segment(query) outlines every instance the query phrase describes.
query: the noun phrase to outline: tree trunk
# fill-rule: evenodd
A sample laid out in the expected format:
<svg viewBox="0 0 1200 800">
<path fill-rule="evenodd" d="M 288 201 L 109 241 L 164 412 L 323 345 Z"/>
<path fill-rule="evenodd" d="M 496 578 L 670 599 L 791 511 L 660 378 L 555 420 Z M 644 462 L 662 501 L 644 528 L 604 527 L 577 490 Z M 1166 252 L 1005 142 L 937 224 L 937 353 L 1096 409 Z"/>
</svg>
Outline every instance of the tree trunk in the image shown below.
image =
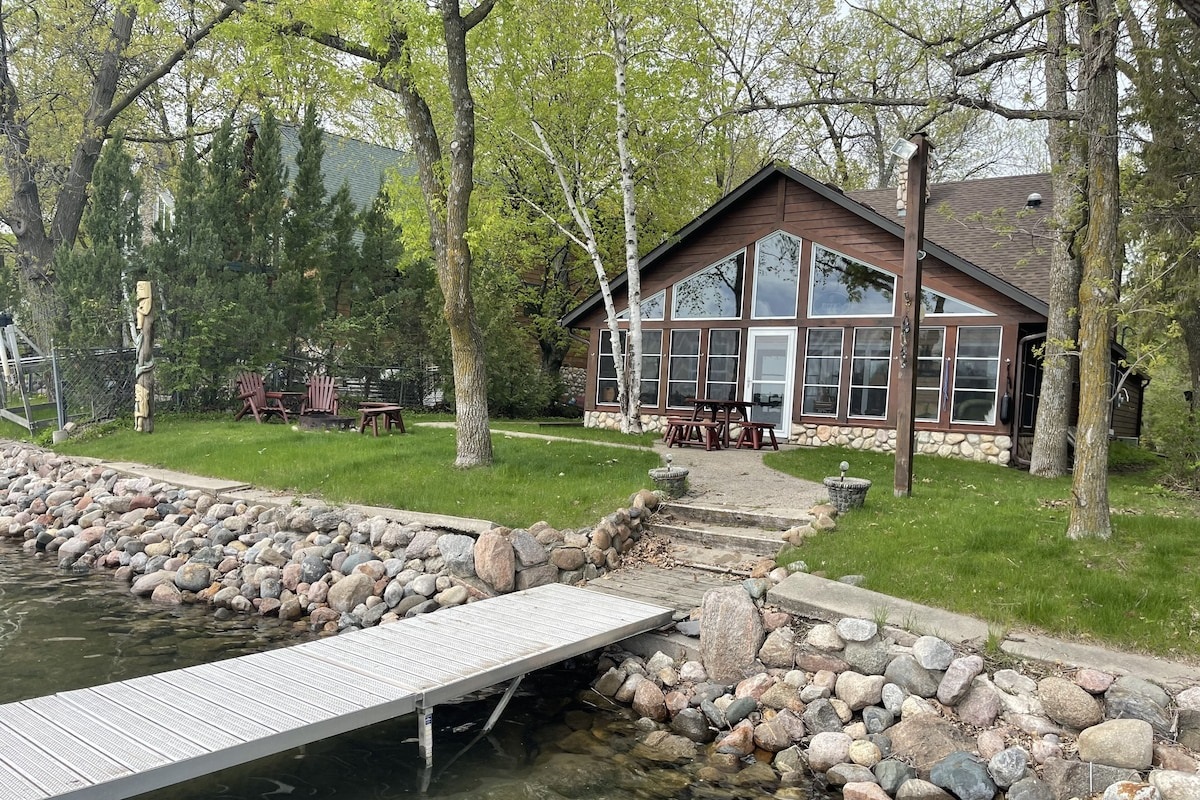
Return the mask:
<svg viewBox="0 0 1200 800">
<path fill-rule="evenodd" d="M 1063 119 L 1048 122 L 1048 149 L 1052 166 L 1053 204 L 1051 225 L 1054 235 L 1051 245 L 1049 307 L 1042 377 L 1029 473 L 1044 477 L 1058 477 L 1066 474 L 1070 467 L 1068 436 L 1073 386 L 1079 373 L 1076 353 L 1079 325 L 1077 309 L 1080 285 L 1080 266 L 1072 248 L 1079 224 L 1081 193 L 1077 142 L 1069 123 Z M 1062 6 L 1054 5 L 1047 17 L 1048 38 L 1045 71 L 1047 89 L 1046 110 L 1064 111 L 1068 109 L 1068 83 L 1065 46 L 1066 19 Z"/>
<path fill-rule="evenodd" d="M 1067 533 L 1073 539 L 1088 537 L 1108 538 L 1112 533 L 1108 499 L 1107 463 L 1111 405 L 1110 334 L 1114 326 L 1121 253 L 1118 232 L 1119 175 L 1117 142 L 1116 11 L 1111 0 L 1088 0 L 1080 5 L 1080 36 L 1084 59 L 1081 81 L 1084 107 L 1082 121 L 1088 140 L 1088 223 L 1082 250 L 1083 272 L 1080 294 L 1080 406 L 1070 520 Z"/>
<path fill-rule="evenodd" d="M 472 191 L 475 142 L 474 106 L 468 82 L 466 35 L 472 24 L 482 20 L 491 6 L 476 8 L 471 25 L 460 15 L 458 0 L 441 0 L 448 88 L 453 114 L 448 180 L 439 136 L 431 110 L 414 82 L 410 64 L 401 76 L 385 82 L 386 87 L 400 96 L 411 137 L 430 230 L 430 242 L 437 264 L 437 271 L 450 337 L 455 390 L 456 426 L 456 466 L 462 468 L 490 465 L 493 461 L 487 404 L 486 363 L 471 290 L 472 254 L 467 240 L 469 203 Z M 393 55 L 403 59 L 406 40 L 400 30 Z"/>
<path fill-rule="evenodd" d="M 638 243 L 634 169 L 629 147 L 629 132 L 630 124 L 626 100 L 626 68 L 628 57 L 627 39 L 629 19 L 618 9 L 613 9 L 610 24 L 613 34 L 616 108 L 616 133 L 623 204 L 628 305 L 630 324 L 627 347 L 628 352 L 627 387 L 622 412 L 621 426 L 624 433 L 638 434 L 642 432 L 640 383 L 642 362 L 642 339 L 640 313 L 640 263 Z"/>
</svg>

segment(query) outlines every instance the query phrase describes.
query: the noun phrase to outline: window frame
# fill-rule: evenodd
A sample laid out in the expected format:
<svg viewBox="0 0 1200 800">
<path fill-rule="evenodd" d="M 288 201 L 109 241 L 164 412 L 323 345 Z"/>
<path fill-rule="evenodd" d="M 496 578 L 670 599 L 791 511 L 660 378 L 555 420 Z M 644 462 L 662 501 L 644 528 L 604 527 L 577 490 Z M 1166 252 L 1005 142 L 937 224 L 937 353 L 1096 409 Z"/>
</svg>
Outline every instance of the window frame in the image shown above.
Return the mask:
<svg viewBox="0 0 1200 800">
<path fill-rule="evenodd" d="M 682 403 L 672 404 L 673 386 L 677 384 L 687 385 L 690 379 L 677 379 L 673 377 L 676 363 L 682 363 L 686 360 L 694 361 L 695 377 L 690 382 L 693 390 L 682 397 L 687 398 L 696 398 L 699 386 L 701 345 L 701 330 L 697 328 L 679 328 L 671 329 L 670 344 L 668 355 L 667 388 L 668 392 L 665 399 L 665 408 L 686 408 L 691 407 Z M 676 335 L 695 334 L 695 354 L 688 353 L 676 354 Z"/>
<path fill-rule="evenodd" d="M 739 395 L 740 384 L 738 377 L 740 373 L 742 354 L 742 330 L 738 328 L 713 328 L 708 330 L 708 348 L 706 352 L 704 376 L 705 397 L 716 399 L 737 399 Z M 714 359 L 731 359 L 733 363 L 733 379 L 729 381 L 713 381 L 711 377 L 712 373 L 712 363 Z M 735 352 L 731 354 L 714 352 L 713 337 L 717 333 L 733 333 L 736 340 Z M 720 398 L 712 389 L 714 384 L 721 386 L 730 386 L 729 398 Z"/>
<path fill-rule="evenodd" d="M 894 329 L 889 326 L 866 326 L 853 328 L 853 334 L 848 381 L 847 408 L 847 417 L 857 419 L 868 419 L 885 420 L 889 417 L 890 403 L 890 388 L 892 368 L 892 352 L 894 348 Z M 882 331 L 887 333 L 887 355 L 868 354 L 858 355 L 859 333 L 868 331 Z M 884 373 L 886 377 L 885 384 L 855 383 L 855 368 L 858 361 L 883 362 L 885 367 Z M 882 389 L 884 394 L 883 411 L 881 415 L 861 413 L 854 413 L 855 398 L 854 393 L 856 389 L 864 391 L 864 400 L 867 392 L 876 392 Z"/>
<path fill-rule="evenodd" d="M 914 375 L 915 389 L 917 396 L 922 392 L 936 392 L 937 398 L 935 406 L 937 410 L 937 415 L 933 417 L 918 416 L 915 406 L 913 416 L 914 421 L 936 423 L 940 421 L 946 386 L 947 365 L 945 355 L 947 328 L 943 326 L 922 326 L 918 329 L 918 344 L 917 348 L 916 371 Z M 920 337 L 926 330 L 931 331 L 935 330 L 940 331 L 940 347 L 937 356 L 927 356 L 921 355 Z M 922 362 L 937 362 L 938 368 L 937 383 L 935 387 L 922 387 L 920 383 Z"/>
<path fill-rule="evenodd" d="M 746 248 L 742 249 L 706 266 L 690 275 L 675 282 L 672 286 L 671 320 L 692 322 L 705 321 L 728 320 L 740 320 L 742 316 L 742 306 L 744 302 L 744 292 L 746 276 Z M 716 270 L 729 263 L 734 263 L 737 274 L 737 286 L 732 290 L 735 296 L 734 301 L 737 307 L 734 314 L 730 316 L 681 316 L 679 312 L 679 287 L 684 284 L 697 279 L 707 272 Z"/>
<path fill-rule="evenodd" d="M 839 413 L 842 396 L 840 392 L 843 375 L 843 360 L 845 352 L 846 327 L 813 327 L 807 329 L 805 340 L 804 369 L 802 379 L 801 416 L 830 417 L 836 418 Z M 837 379 L 835 384 L 809 383 L 809 363 L 818 359 L 832 361 L 837 363 Z M 838 340 L 838 351 L 836 356 L 821 354 L 814 355 L 810 352 L 813 332 L 836 331 L 840 333 Z M 831 411 L 825 412 L 809 410 L 808 391 L 810 387 L 817 389 L 833 389 L 833 406 Z"/>
<path fill-rule="evenodd" d="M 966 311 L 944 312 L 930 311 L 925 309 L 923 296 L 920 307 L 924 318 L 963 317 L 996 317 L 995 313 L 987 310 L 946 293 L 926 287 L 922 287 L 922 295 L 930 294 L 959 303 L 972 310 Z"/>
<path fill-rule="evenodd" d="M 951 424 L 990 427 L 997 425 L 1000 375 L 1000 361 L 1003 350 L 1003 327 L 999 325 L 987 326 L 959 326 L 956 332 L 954 374 L 951 386 L 950 420 Z M 960 392 L 976 394 L 990 393 L 992 400 L 990 419 L 979 420 L 962 419 L 956 416 L 957 398 Z M 995 380 L 991 389 L 982 389 L 974 387 L 959 387 L 960 369 L 965 362 L 995 362 Z M 964 358 L 961 353 L 964 332 L 981 331 L 997 331 L 995 357 L 968 356 Z"/>
<path fill-rule="evenodd" d="M 804 239 L 781 230 L 776 230 L 758 240 L 755 244 L 754 275 L 753 287 L 750 308 L 750 319 L 762 320 L 796 319 L 799 309 L 799 294 L 802 270 L 801 263 Z M 763 244 L 774 237 L 794 241 L 796 249 L 793 280 L 794 285 L 791 297 L 791 312 L 782 314 L 766 314 L 760 313 L 758 305 L 759 299 L 759 289 L 762 282 L 760 278 L 760 270 L 763 252 Z"/>
<path fill-rule="evenodd" d="M 642 373 L 640 391 L 641 405 L 648 408 L 660 407 L 661 398 L 662 328 L 643 329 Z M 616 398 L 619 394 L 616 378 L 615 361 L 612 352 L 609 332 L 606 327 L 600 331 L 597 364 L 595 405 L 617 406 L 618 402 Z M 645 348 L 645 337 L 647 333 L 659 333 L 659 343 L 657 353 L 648 354 Z M 621 328 L 619 335 L 622 358 L 624 359 L 627 349 L 629 331 Z M 647 358 L 658 358 L 659 368 L 653 371 L 654 378 L 647 378 L 646 362 Z M 645 400 L 645 387 L 647 383 L 655 383 L 655 402 L 650 403 Z M 614 392 L 614 399 L 608 402 L 601 399 L 605 383 L 609 383 Z M 611 377 L 605 377 L 604 367 L 606 359 L 614 364 Z"/>
<path fill-rule="evenodd" d="M 811 247 L 808 287 L 807 311 L 809 319 L 872 318 L 890 317 L 895 315 L 897 288 L 899 276 L 894 273 L 814 242 Z M 860 313 L 842 310 L 831 313 L 817 313 L 814 309 L 814 301 L 817 296 L 815 289 L 815 282 L 823 269 L 817 263 L 819 251 L 828 253 L 859 265 L 869 270 L 890 278 L 891 282 L 891 295 L 888 310 L 873 310 Z"/>
<path fill-rule="evenodd" d="M 660 310 L 657 316 L 648 316 L 642 315 L 641 322 L 660 322 L 665 320 L 666 308 L 666 290 L 664 289 L 642 300 L 641 308 L 644 311 L 647 303 L 652 303 L 659 300 Z M 616 315 L 617 320 L 625 322 L 629 321 L 631 316 L 629 308 L 627 307 Z"/>
</svg>

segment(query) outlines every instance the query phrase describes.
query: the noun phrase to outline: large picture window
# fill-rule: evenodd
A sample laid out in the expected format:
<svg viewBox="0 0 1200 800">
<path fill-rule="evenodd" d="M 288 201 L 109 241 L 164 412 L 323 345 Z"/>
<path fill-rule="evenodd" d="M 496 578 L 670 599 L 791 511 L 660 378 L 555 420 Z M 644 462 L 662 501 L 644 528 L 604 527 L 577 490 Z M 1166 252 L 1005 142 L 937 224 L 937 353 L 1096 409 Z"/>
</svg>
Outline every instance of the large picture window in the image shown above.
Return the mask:
<svg viewBox="0 0 1200 800">
<path fill-rule="evenodd" d="M 952 402 L 952 422 L 994 424 L 995 418 L 1001 338 L 1001 327 L 960 327 L 958 331 Z"/>
<path fill-rule="evenodd" d="M 676 283 L 673 289 L 673 305 L 672 314 L 674 319 L 738 319 L 741 314 L 745 253 L 740 252 L 689 277 Z"/>
<path fill-rule="evenodd" d="M 753 302 L 753 317 L 758 319 L 791 318 L 796 317 L 799 276 L 799 263 L 801 240 L 778 230 L 756 243 Z"/>
<path fill-rule="evenodd" d="M 729 400 L 736 400 L 738 392 L 738 378 L 740 347 L 740 331 L 735 329 L 715 329 L 710 331 L 707 361 L 705 396 L 710 399 Z"/>
<path fill-rule="evenodd" d="M 852 357 L 849 404 L 849 415 L 855 417 L 886 418 L 888 409 L 888 395 L 890 375 L 892 328 L 855 328 Z"/>
<path fill-rule="evenodd" d="M 641 405 L 648 407 L 658 407 L 661 377 L 662 330 L 642 330 Z M 600 336 L 600 341 L 597 386 L 597 402 L 601 404 L 615 404 L 617 400 L 616 366 L 611 347 L 611 338 L 607 330 L 602 330 Z M 620 331 L 620 344 L 623 356 L 627 349 L 628 331 Z"/>
<path fill-rule="evenodd" d="M 809 415 L 835 416 L 838 406 L 844 331 L 840 328 L 809 329 L 806 346 L 802 414 Z"/>
<path fill-rule="evenodd" d="M 815 317 L 892 316 L 896 276 L 818 245 L 813 245 L 813 266 L 810 279 L 809 315 Z"/>
<path fill-rule="evenodd" d="M 945 336 L 945 329 L 921 327 L 919 331 L 916 368 L 916 404 L 914 410 L 914 419 L 924 421 L 939 421 L 940 415 L 944 369 L 943 360 Z"/>
<path fill-rule="evenodd" d="M 991 312 L 936 291 L 924 287 L 921 294 L 922 306 L 926 316 L 995 316 Z"/>
<path fill-rule="evenodd" d="M 660 321 L 664 319 L 665 311 L 665 290 L 641 300 L 640 307 L 642 321 Z M 617 314 L 617 320 L 628 320 L 630 316 L 629 308 Z"/>
<path fill-rule="evenodd" d="M 667 405 L 673 407 L 688 407 L 689 399 L 697 397 L 699 366 L 699 354 L 700 334 L 699 330 L 675 330 L 671 332 L 668 372 L 668 392 Z"/>
</svg>

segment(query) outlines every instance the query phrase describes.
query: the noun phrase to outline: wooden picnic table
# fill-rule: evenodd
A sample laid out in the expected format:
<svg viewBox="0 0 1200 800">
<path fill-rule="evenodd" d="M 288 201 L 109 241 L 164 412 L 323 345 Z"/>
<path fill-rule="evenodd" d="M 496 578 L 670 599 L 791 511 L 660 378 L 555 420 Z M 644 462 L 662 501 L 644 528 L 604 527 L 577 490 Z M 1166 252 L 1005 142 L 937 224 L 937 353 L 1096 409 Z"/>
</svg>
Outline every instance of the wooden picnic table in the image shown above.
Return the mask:
<svg viewBox="0 0 1200 800">
<path fill-rule="evenodd" d="M 717 424 L 717 433 L 722 447 L 726 448 L 730 447 L 730 428 L 732 424 L 749 420 L 751 403 L 743 401 L 708 398 L 693 398 L 691 402 L 694 408 L 692 419 L 697 421 L 706 419 Z"/>
<path fill-rule="evenodd" d="M 374 436 L 378 436 L 378 426 L 380 418 L 383 418 L 385 425 L 385 432 L 393 427 L 398 427 L 401 434 L 407 433 L 405 427 L 402 416 L 402 406 L 385 402 L 371 401 L 359 402 L 359 434 L 364 433 L 368 423 L 372 428 Z"/>
</svg>

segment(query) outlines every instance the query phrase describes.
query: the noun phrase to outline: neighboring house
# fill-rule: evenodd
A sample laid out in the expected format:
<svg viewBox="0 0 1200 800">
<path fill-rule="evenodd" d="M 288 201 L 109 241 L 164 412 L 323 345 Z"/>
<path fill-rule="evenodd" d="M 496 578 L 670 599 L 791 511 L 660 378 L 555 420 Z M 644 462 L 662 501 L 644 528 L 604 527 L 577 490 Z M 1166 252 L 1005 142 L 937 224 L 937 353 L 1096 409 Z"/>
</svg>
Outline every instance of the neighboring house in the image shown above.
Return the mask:
<svg viewBox="0 0 1200 800">
<path fill-rule="evenodd" d="M 345 184 L 349 188 L 350 197 L 357 211 L 362 212 L 371 206 L 385 180 L 393 174 L 407 178 L 416 178 L 416 163 L 410 153 L 324 131 L 321 136 L 324 149 L 322 161 L 322 174 L 328 199 Z M 279 127 L 283 162 L 288 170 L 289 192 L 298 170 L 296 159 L 300 149 L 299 126 L 280 122 Z M 252 124 L 250 150 L 257 138 Z"/>
<path fill-rule="evenodd" d="M 690 412 L 689 397 L 742 398 L 752 403 L 751 419 L 770 422 L 791 443 L 889 451 L 895 448 L 896 387 L 906 298 L 900 296 L 904 228 L 894 189 L 846 194 L 789 167 L 768 166 L 642 259 L 643 375 L 641 389 L 644 423 L 659 428 L 667 416 Z M 1049 176 L 1033 175 L 930 186 L 922 267 L 921 334 L 917 346 L 917 451 L 1003 463 L 1028 458 L 1041 373 L 1037 353 L 1046 331 L 1049 243 L 1045 220 L 1051 204 Z M 617 426 L 615 366 L 600 296 L 596 294 L 565 316 L 562 324 L 591 332 L 584 420 L 592 427 Z M 1133 375 L 1115 401 L 1114 434 L 1127 437 L 1139 436 L 1143 380 Z M 623 275 L 613 281 L 617 308 L 625 305 Z"/>
</svg>

